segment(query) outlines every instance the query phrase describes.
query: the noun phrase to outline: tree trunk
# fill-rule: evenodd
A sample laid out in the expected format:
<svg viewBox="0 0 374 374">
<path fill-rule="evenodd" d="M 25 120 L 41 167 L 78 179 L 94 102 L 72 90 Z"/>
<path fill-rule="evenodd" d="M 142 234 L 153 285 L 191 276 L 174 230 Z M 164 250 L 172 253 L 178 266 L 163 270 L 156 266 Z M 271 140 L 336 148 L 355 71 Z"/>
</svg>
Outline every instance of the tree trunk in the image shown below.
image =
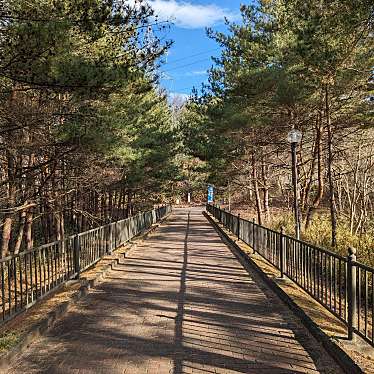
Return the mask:
<svg viewBox="0 0 374 374">
<path fill-rule="evenodd" d="M 27 212 L 26 219 L 26 230 L 25 228 L 26 234 L 26 248 L 27 250 L 31 250 L 32 249 L 34 245 L 32 228 L 33 226 L 33 210 L 32 208 Z"/>
<path fill-rule="evenodd" d="M 262 170 L 263 190 L 263 201 L 264 211 L 265 221 L 268 222 L 270 218 L 269 201 L 269 194 L 268 175 L 268 171 L 264 161 L 262 161 Z"/>
<path fill-rule="evenodd" d="M 353 185 L 352 198 L 350 202 L 350 218 L 349 216 L 350 224 L 350 233 L 353 234 L 356 214 L 357 197 L 358 193 L 358 186 L 359 170 L 361 151 L 361 145 L 358 146 L 358 151 L 357 158 L 354 170 L 353 179 Z"/>
<path fill-rule="evenodd" d="M 24 232 L 26 220 L 26 212 L 25 210 L 20 213 L 19 224 L 19 228 L 17 237 L 15 243 L 13 252 L 15 255 L 19 253 L 22 243 L 24 235 Z"/>
<path fill-rule="evenodd" d="M 316 127 L 316 140 L 317 162 L 317 168 L 318 188 L 317 193 L 314 199 L 312 204 L 309 208 L 306 216 L 305 229 L 308 229 L 312 221 L 314 213 L 319 206 L 323 197 L 324 189 L 324 181 L 323 160 L 322 137 L 323 131 L 321 114 L 319 114 L 319 119 L 318 123 Z"/>
<path fill-rule="evenodd" d="M 327 83 L 325 89 L 325 110 L 327 130 L 327 143 L 328 159 L 327 172 L 330 194 L 330 206 L 331 228 L 331 243 L 332 247 L 336 247 L 337 241 L 336 237 L 337 225 L 337 218 L 336 209 L 335 194 L 333 172 L 333 135 L 332 131 L 330 110 L 329 93 L 329 88 Z"/>
<path fill-rule="evenodd" d="M 8 210 L 5 215 L 3 228 L 2 231 L 1 256 L 3 258 L 9 254 L 9 246 L 11 238 L 14 212 L 13 214 L 12 210 L 15 206 L 16 194 L 16 187 L 14 182 L 15 168 L 15 155 L 13 151 L 7 150 L 7 163 L 8 181 L 9 179 L 8 188 L 8 201 L 7 208 Z"/>
<path fill-rule="evenodd" d="M 304 212 L 309 200 L 309 197 L 314 178 L 316 165 L 318 156 L 318 148 L 320 145 L 320 136 L 318 130 L 320 121 L 319 116 L 318 114 L 317 116 L 315 129 L 316 127 L 316 138 L 314 144 L 312 156 L 312 163 L 308 174 L 309 174 L 304 187 L 301 192 L 300 201 L 301 210 Z"/>
<path fill-rule="evenodd" d="M 256 162 L 254 153 L 252 153 L 252 182 L 254 190 L 256 207 L 257 213 L 258 224 L 262 226 L 262 214 L 261 201 L 260 194 L 258 186 L 257 171 L 256 166 Z"/>
</svg>

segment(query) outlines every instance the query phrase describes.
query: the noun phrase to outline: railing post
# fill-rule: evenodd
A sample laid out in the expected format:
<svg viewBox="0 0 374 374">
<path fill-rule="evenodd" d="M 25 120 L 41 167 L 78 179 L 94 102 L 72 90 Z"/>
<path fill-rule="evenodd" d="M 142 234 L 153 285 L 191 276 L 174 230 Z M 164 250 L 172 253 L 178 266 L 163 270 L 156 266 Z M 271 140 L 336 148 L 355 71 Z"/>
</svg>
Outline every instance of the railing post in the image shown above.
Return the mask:
<svg viewBox="0 0 374 374">
<path fill-rule="evenodd" d="M 115 250 L 117 247 L 118 232 L 117 227 L 118 226 L 116 221 L 113 225 L 114 227 L 114 247 L 111 247 Z"/>
<path fill-rule="evenodd" d="M 81 269 L 80 262 L 80 240 L 79 235 L 76 235 L 73 240 L 73 249 L 74 267 L 74 271 L 76 274 L 76 279 L 79 279 L 80 277 L 80 267 Z"/>
<path fill-rule="evenodd" d="M 237 237 L 239 241 L 240 239 L 240 213 L 238 213 L 237 218 Z"/>
<path fill-rule="evenodd" d="M 347 278 L 348 292 L 347 291 L 348 318 L 348 339 L 354 342 L 355 338 L 354 330 L 357 328 L 357 290 L 356 286 L 357 272 L 355 263 L 356 261 L 356 250 L 353 246 L 348 248 Z"/>
<path fill-rule="evenodd" d="M 280 232 L 280 266 L 281 278 L 284 278 L 285 267 L 286 261 L 285 251 L 284 240 L 284 232 L 285 230 L 283 226 L 282 225 Z"/>
<path fill-rule="evenodd" d="M 100 236 L 99 242 L 100 240 L 99 254 L 100 258 L 102 258 L 105 252 L 105 248 L 104 246 L 105 240 L 104 227 L 103 227 L 99 229 L 99 238 Z"/>
<path fill-rule="evenodd" d="M 113 225 L 111 222 L 109 225 L 109 249 L 108 254 L 111 255 L 113 250 Z"/>
<path fill-rule="evenodd" d="M 110 224 L 107 224 L 105 227 L 105 234 L 106 250 L 106 254 L 109 254 L 110 252 Z"/>
<path fill-rule="evenodd" d="M 252 220 L 252 248 L 254 253 L 256 252 L 256 248 L 255 250 L 256 244 L 256 240 L 255 236 L 256 232 L 255 227 L 256 221 L 254 217 Z"/>
</svg>

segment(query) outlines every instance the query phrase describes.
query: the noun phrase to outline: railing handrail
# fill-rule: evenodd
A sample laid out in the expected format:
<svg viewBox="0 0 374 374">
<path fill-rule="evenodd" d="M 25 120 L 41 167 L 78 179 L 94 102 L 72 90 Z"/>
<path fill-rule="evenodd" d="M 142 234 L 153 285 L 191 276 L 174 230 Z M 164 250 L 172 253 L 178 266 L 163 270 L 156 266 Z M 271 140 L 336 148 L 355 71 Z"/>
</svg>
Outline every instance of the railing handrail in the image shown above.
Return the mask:
<svg viewBox="0 0 374 374">
<path fill-rule="evenodd" d="M 346 257 L 327 249 L 314 244 L 309 242 L 298 239 L 290 235 L 282 233 L 283 237 L 291 239 L 296 242 L 307 245 L 308 246 L 329 255 L 346 262 L 347 261 Z"/>
<path fill-rule="evenodd" d="M 361 268 L 365 270 L 370 272 L 374 272 L 374 268 L 360 262 L 354 261 L 353 260 L 352 265 L 353 265 Z"/>
</svg>

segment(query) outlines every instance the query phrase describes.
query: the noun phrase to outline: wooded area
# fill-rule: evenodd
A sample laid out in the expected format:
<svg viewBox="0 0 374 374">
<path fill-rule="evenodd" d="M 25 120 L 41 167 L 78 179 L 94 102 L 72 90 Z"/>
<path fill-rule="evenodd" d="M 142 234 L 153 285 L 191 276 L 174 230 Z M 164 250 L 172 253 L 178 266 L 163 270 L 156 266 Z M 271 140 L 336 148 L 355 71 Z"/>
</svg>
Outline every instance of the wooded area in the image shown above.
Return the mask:
<svg viewBox="0 0 374 374">
<path fill-rule="evenodd" d="M 299 193 L 303 239 L 346 253 L 347 244 L 359 247 L 359 259 L 373 264 L 374 227 L 373 185 L 374 181 L 373 127 L 373 3 L 369 0 L 327 2 L 315 0 L 305 3 L 299 0 L 263 0 L 254 5 L 242 5 L 240 22 L 228 23 L 228 34 L 208 30 L 208 36 L 217 42 L 222 51 L 209 73 L 209 81 L 184 104 L 168 102 L 166 95 L 159 87 L 159 68 L 170 45 L 163 30 L 169 25 L 157 17 L 145 2 L 101 0 L 38 0 L 31 3 L 17 0 L 1 0 L 0 5 L 0 224 L 2 257 L 119 219 L 163 202 L 168 198 L 181 198 L 191 191 L 196 200 L 204 200 L 207 183 L 215 185 L 218 199 L 232 197 L 237 206 L 248 205 L 259 223 L 278 228 L 283 225 L 292 233 L 292 187 L 289 145 L 286 140 L 288 131 L 294 128 L 302 131 L 304 137 L 297 149 Z"/>
<path fill-rule="evenodd" d="M 157 88 L 157 68 L 170 43 L 159 38 L 167 24 L 159 21 L 148 5 L 137 2 L 102 0 L 38 0 L 34 1 L 1 0 L 0 7 L 0 191 L 1 257 L 63 238 L 65 234 L 73 234 L 131 215 L 134 209 L 141 210 L 162 202 L 165 184 L 174 168 L 174 139 L 172 118 L 166 95 Z"/>
<path fill-rule="evenodd" d="M 293 233 L 291 221 L 292 197 L 290 146 L 287 141 L 287 133 L 293 128 L 303 131 L 303 139 L 297 150 L 298 162 L 300 210 L 302 214 L 304 238 L 346 253 L 348 244 L 352 244 L 359 248 L 359 256 L 367 262 L 373 262 L 372 250 L 374 230 L 373 183 L 374 171 L 372 137 L 374 99 L 373 61 L 374 3 L 368 0 L 338 1 L 262 0 L 256 5 L 245 5 L 241 7 L 242 22 L 228 23 L 228 34 L 208 30 L 208 35 L 222 47 L 221 57 L 214 59 L 216 64 L 210 71 L 209 82 L 200 93 L 196 92 L 182 113 L 181 125 L 189 140 L 188 149 L 208 168 L 210 181 L 219 193 L 217 201 L 232 194 L 238 205 L 249 204 L 256 213 L 257 223 L 268 225 L 284 225 Z"/>
</svg>

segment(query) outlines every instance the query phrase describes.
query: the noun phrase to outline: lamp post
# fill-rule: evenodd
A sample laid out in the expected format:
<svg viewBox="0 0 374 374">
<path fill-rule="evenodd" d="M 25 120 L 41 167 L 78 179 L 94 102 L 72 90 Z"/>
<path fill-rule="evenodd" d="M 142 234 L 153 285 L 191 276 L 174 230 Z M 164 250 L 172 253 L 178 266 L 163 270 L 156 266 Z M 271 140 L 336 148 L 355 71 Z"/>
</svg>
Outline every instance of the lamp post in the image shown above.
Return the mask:
<svg viewBox="0 0 374 374">
<path fill-rule="evenodd" d="M 293 129 L 288 133 L 287 140 L 291 144 L 292 164 L 292 179 L 294 199 L 294 206 L 295 228 L 295 235 L 297 239 L 300 239 L 301 224 L 300 221 L 300 214 L 298 198 L 298 186 L 297 163 L 297 156 L 296 152 L 297 146 L 301 141 L 302 137 L 302 133 L 299 130 Z"/>
</svg>

